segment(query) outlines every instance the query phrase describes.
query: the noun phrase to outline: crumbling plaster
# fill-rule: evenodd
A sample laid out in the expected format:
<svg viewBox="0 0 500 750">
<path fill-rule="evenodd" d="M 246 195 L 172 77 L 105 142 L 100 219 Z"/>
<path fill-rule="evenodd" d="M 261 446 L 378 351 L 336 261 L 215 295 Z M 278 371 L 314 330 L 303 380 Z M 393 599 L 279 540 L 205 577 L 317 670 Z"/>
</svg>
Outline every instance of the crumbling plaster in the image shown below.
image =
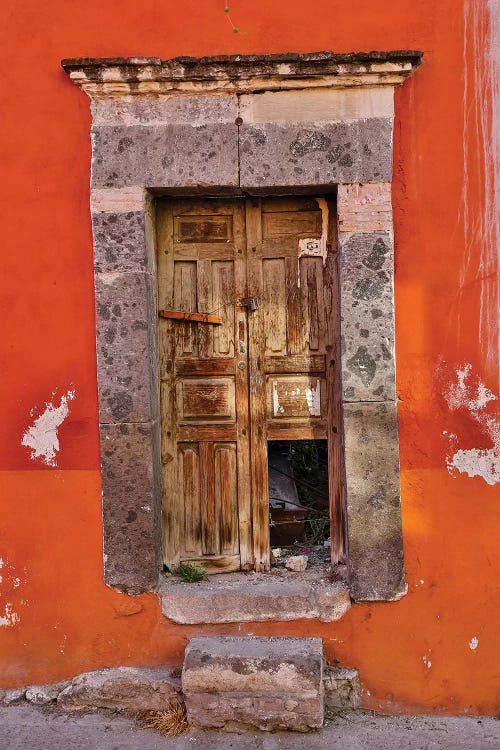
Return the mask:
<svg viewBox="0 0 500 750">
<path fill-rule="evenodd" d="M 405 52 L 343 55 L 319 54 L 164 60 L 156 58 L 63 61 L 63 67 L 92 99 L 92 217 L 94 237 L 99 399 L 103 492 L 105 581 L 110 585 L 132 593 L 154 589 L 159 578 L 161 501 L 156 343 L 156 285 L 153 195 L 318 193 L 338 191 L 338 208 L 343 394 L 349 553 L 353 598 L 361 600 L 393 600 L 405 594 L 401 526 L 394 353 L 393 242 L 390 184 L 392 177 L 393 92 L 420 62 L 421 53 Z"/>
</svg>

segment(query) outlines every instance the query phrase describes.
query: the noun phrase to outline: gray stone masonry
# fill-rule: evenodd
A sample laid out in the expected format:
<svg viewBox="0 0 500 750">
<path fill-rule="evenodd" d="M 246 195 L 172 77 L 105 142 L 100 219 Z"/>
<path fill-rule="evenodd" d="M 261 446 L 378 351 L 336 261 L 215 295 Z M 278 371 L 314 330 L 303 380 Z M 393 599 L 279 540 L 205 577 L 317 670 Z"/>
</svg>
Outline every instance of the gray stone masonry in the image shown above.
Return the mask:
<svg viewBox="0 0 500 750">
<path fill-rule="evenodd" d="M 399 456 L 397 438 L 397 404 L 389 401 L 380 403 L 344 403 L 345 461 L 348 480 L 347 506 L 349 522 L 348 527 L 349 555 L 351 570 L 350 591 L 354 600 L 396 600 L 405 594 L 407 589 L 404 572 L 400 501 L 399 468 Z"/>
<path fill-rule="evenodd" d="M 252 707 L 259 706 L 264 711 L 273 695 L 277 694 L 283 702 L 285 693 L 302 691 L 300 714 L 318 708 L 316 702 L 318 659 L 322 658 L 321 642 L 317 639 L 289 639 L 247 638 L 243 644 L 240 639 L 212 638 L 192 641 L 186 653 L 189 663 L 184 679 L 185 689 L 192 693 L 190 700 L 191 710 L 208 721 L 215 706 L 217 715 L 222 716 L 224 701 L 241 717 Z M 26 701 L 36 706 L 52 706 L 65 711 L 74 712 L 104 708 L 116 711 L 136 712 L 165 709 L 172 698 L 182 700 L 180 670 L 159 668 L 116 667 L 111 669 L 85 673 L 63 682 L 0 690 L 0 705 L 11 705 Z M 323 670 L 323 683 L 325 710 L 328 715 L 347 709 L 357 709 L 360 704 L 360 685 L 357 670 L 326 666 Z M 207 664 L 208 672 L 199 673 Z"/>
<path fill-rule="evenodd" d="M 268 573 L 234 573 L 211 576 L 205 581 L 189 584 L 181 582 L 173 576 L 164 576 L 160 585 L 160 592 L 163 615 L 174 621 L 183 624 L 219 623 L 265 621 L 284 621 L 317 618 L 326 623 L 340 619 L 351 606 L 351 601 L 348 586 L 342 581 L 331 582 L 322 568 L 312 568 L 300 573 L 273 570 Z"/>
<path fill-rule="evenodd" d="M 195 726 L 218 728 L 228 731 L 243 731 L 254 728 L 266 731 L 289 730 L 305 732 L 321 727 L 323 722 L 323 650 L 321 638 L 210 637 L 191 639 L 186 649 L 182 678 L 182 687 L 185 699 L 188 721 Z"/>
<path fill-rule="evenodd" d="M 392 235 L 388 232 L 341 235 L 340 246 L 340 269 L 342 344 L 342 376 L 343 398 L 344 402 L 395 400 L 394 324 L 393 281 L 394 271 Z"/>
<path fill-rule="evenodd" d="M 171 699 L 179 697 L 181 688 L 180 677 L 175 675 L 181 671 L 163 668 L 135 667 L 116 667 L 80 674 L 72 679 L 56 683 L 0 691 L 0 704 L 9 705 L 25 700 L 33 705 L 42 706 L 55 705 L 65 711 L 82 711 L 103 708 L 119 711 L 129 711 L 135 713 L 142 711 L 159 711 L 167 708 Z"/>
<path fill-rule="evenodd" d="M 251 191 L 266 188 L 288 188 L 327 185 L 334 183 L 353 183 L 373 181 L 390 181 L 392 171 L 392 120 L 388 118 L 372 118 L 347 122 L 273 122 L 242 126 L 240 130 L 240 186 Z"/>
<path fill-rule="evenodd" d="M 164 710 L 168 707 L 170 700 L 176 696 L 180 690 L 179 680 L 173 676 L 171 670 L 158 668 L 143 668 L 122 667 L 112 669 L 86 673 L 77 677 L 60 693 L 57 699 L 58 705 L 66 710 L 84 710 L 90 707 L 132 711 L 136 712 L 148 710 Z"/>
<path fill-rule="evenodd" d="M 352 710 L 360 708 L 361 702 L 361 689 L 359 677 L 357 670 L 332 666 L 325 666 L 323 676 L 325 716 L 327 716 L 335 714 L 340 711 L 351 709 Z"/>
<path fill-rule="evenodd" d="M 159 478 L 154 469 L 159 459 L 159 443 L 156 423 L 128 424 L 101 424 L 101 437 L 104 541 L 104 567 L 105 579 L 108 584 L 131 594 L 152 588 L 156 585 L 161 561 L 160 553 L 161 539 L 161 518 L 158 497 L 160 497 Z"/>
</svg>

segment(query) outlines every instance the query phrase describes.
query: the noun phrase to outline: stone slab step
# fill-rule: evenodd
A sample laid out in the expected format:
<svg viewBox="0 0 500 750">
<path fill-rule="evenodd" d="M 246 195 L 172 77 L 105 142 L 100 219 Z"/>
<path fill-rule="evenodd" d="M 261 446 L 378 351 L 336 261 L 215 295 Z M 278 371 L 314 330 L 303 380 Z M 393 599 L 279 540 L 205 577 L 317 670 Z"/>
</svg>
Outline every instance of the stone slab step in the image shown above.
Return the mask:
<svg viewBox="0 0 500 750">
<path fill-rule="evenodd" d="M 188 584 L 171 575 L 164 576 L 159 589 L 163 615 L 180 624 L 211 624 L 237 622 L 275 621 L 287 621 L 301 619 L 319 619 L 325 623 L 340 619 L 351 606 L 350 592 L 344 581 L 330 582 L 326 576 L 320 576 L 315 568 L 301 573 L 292 573 L 285 571 L 261 574 L 257 573 L 236 573 L 212 575 L 208 580 Z"/>
<path fill-rule="evenodd" d="M 188 720 L 192 724 L 199 727 L 224 729 L 228 731 L 244 731 L 257 728 L 265 731 L 288 730 L 305 732 L 321 727 L 323 722 L 323 640 L 316 638 L 242 637 L 194 637 L 187 646 L 182 674 L 182 688 L 185 698 Z"/>
</svg>

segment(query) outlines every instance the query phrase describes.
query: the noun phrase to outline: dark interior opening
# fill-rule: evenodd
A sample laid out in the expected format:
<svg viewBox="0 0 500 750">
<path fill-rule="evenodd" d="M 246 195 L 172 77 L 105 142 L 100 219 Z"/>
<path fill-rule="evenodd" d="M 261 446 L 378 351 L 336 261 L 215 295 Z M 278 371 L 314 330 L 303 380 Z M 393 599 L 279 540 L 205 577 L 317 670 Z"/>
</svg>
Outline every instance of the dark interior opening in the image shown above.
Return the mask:
<svg viewBox="0 0 500 750">
<path fill-rule="evenodd" d="M 288 554 L 307 554 L 310 562 L 324 562 L 330 558 L 330 525 L 328 487 L 328 448 L 326 440 L 300 440 L 296 441 L 269 441 L 268 448 L 269 505 L 271 547 L 274 564 L 278 564 Z"/>
</svg>

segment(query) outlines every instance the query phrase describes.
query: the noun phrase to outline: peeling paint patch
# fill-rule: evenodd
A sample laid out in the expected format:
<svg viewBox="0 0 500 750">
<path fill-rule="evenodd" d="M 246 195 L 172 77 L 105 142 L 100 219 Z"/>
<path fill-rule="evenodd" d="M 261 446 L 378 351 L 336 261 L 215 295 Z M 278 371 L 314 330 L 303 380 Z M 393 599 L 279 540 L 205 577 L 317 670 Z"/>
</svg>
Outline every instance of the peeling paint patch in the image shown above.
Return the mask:
<svg viewBox="0 0 500 750">
<path fill-rule="evenodd" d="M 451 410 L 455 410 L 463 407 L 471 411 L 480 410 L 484 409 L 489 402 L 498 399 L 481 381 L 476 380 L 476 383 L 471 383 L 472 373 L 472 366 L 469 362 L 463 365 L 458 367 L 456 371 L 456 382 L 451 383 L 445 391 L 445 395 L 448 405 Z"/>
<path fill-rule="evenodd" d="M 278 385 L 275 381 L 273 384 L 273 416 L 277 416 L 282 413 L 284 413 L 284 407 L 280 405 L 279 400 Z"/>
<path fill-rule="evenodd" d="M 0 569 L 2 569 L 3 575 L 0 575 L 0 583 L 2 584 L 2 588 L 18 588 L 22 582 L 19 578 L 12 575 L 14 569 L 13 565 L 3 558 L 0 558 Z M 12 602 L 6 602 L 0 609 L 0 627 L 11 627 L 15 625 L 20 621 L 20 616 L 14 611 Z"/>
<path fill-rule="evenodd" d="M 426 667 L 429 669 L 432 667 L 432 662 L 428 656 L 427 655 L 423 655 L 425 656 L 422 656 L 422 660 Z"/>
<path fill-rule="evenodd" d="M 469 449 L 467 450 L 458 450 L 448 461 L 448 470 L 452 472 L 456 470 L 471 477 L 479 476 L 483 478 L 489 485 L 493 485 L 500 481 L 500 476 L 499 453 L 494 449 Z"/>
<path fill-rule="evenodd" d="M 447 467 L 450 475 L 457 471 L 470 477 L 481 477 L 487 484 L 492 485 L 500 482 L 500 421 L 496 416 L 485 411 L 490 402 L 498 400 L 498 397 L 473 375 L 471 363 L 467 363 L 458 367 L 456 371 L 456 379 L 445 389 L 444 393 L 448 406 L 452 412 L 461 409 L 466 410 L 474 420 L 484 431 L 492 446 L 468 449 L 459 449 L 459 437 L 455 434 L 444 431 L 444 435 L 448 437 L 450 444 L 450 453 L 447 457 Z"/>
<path fill-rule="evenodd" d="M 474 636 L 475 637 L 472 637 L 469 643 L 469 647 L 472 651 L 476 650 L 479 644 L 479 642 L 478 638 Z"/>
<path fill-rule="evenodd" d="M 318 379 L 315 386 L 310 388 L 306 387 L 305 391 L 306 401 L 308 406 L 309 412 L 311 416 L 321 416 L 321 403 L 320 382 Z"/>
<path fill-rule="evenodd" d="M 61 398 L 58 407 L 51 402 L 46 402 L 45 409 L 24 432 L 21 443 L 22 445 L 31 449 L 31 460 L 39 459 L 48 466 L 57 467 L 56 457 L 60 448 L 58 436 L 58 429 L 67 417 L 69 413 L 69 402 L 75 398 L 75 390 L 69 390 Z"/>
<path fill-rule="evenodd" d="M 4 607 L 3 613 L 0 617 L 0 627 L 11 627 L 18 623 L 20 619 L 17 613 L 13 611 L 11 603 L 6 603 Z"/>
</svg>

